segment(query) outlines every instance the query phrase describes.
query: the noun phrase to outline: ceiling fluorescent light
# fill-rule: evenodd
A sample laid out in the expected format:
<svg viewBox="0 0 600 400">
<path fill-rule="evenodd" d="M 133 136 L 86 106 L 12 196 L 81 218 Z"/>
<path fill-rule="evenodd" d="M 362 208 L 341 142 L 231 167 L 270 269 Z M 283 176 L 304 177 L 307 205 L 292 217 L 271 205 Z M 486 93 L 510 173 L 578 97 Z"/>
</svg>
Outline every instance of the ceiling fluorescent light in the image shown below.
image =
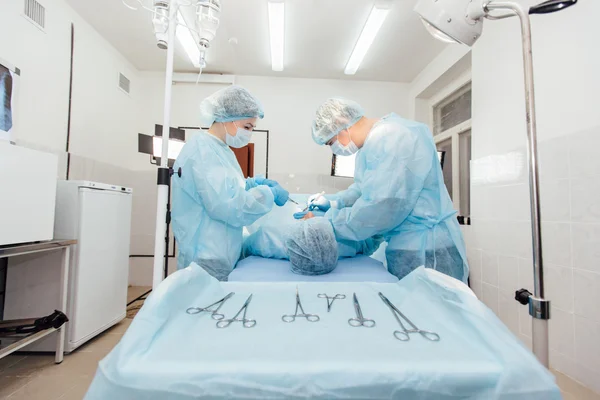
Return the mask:
<svg viewBox="0 0 600 400">
<path fill-rule="evenodd" d="M 268 5 L 270 39 L 272 71 L 282 71 L 284 68 L 283 62 L 284 54 L 284 28 L 285 6 L 283 2 L 269 2 Z"/>
<path fill-rule="evenodd" d="M 178 40 L 183 47 L 188 56 L 193 64 L 195 68 L 201 68 L 200 61 L 200 52 L 197 44 L 191 32 L 188 28 L 184 18 L 180 11 L 178 11 L 177 14 L 178 25 L 176 29 L 176 36 Z"/>
<path fill-rule="evenodd" d="M 356 44 L 349 60 L 346 66 L 344 73 L 348 75 L 352 75 L 356 73 L 365 56 L 376 36 L 387 16 L 390 10 L 389 9 L 385 9 L 373 7 L 366 23 Z"/>
</svg>

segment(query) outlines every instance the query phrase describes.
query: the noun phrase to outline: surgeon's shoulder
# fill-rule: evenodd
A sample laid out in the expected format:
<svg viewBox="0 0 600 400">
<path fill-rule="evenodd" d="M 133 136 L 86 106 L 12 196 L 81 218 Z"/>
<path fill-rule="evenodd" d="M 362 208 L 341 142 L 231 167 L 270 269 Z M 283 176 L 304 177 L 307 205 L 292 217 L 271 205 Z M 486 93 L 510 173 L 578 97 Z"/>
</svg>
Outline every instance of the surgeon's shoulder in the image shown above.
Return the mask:
<svg viewBox="0 0 600 400">
<path fill-rule="evenodd" d="M 395 152 L 399 146 L 405 147 L 415 143 L 418 137 L 418 134 L 405 124 L 402 119 L 395 114 L 390 114 L 379 121 L 372 130 L 367 140 L 367 144 L 373 149 L 379 152 L 387 153 L 390 152 Z"/>
</svg>

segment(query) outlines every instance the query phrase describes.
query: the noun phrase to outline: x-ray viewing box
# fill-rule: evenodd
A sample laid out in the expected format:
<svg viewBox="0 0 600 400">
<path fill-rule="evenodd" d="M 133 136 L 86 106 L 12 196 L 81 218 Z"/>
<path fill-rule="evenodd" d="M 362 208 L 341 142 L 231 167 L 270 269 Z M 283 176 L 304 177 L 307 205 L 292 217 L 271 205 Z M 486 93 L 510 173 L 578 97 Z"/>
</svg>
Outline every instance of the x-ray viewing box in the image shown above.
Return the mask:
<svg viewBox="0 0 600 400">
<path fill-rule="evenodd" d="M 4 245 L 49 240 L 53 239 L 57 177 L 58 159 L 56 155 L 14 145 L 0 140 L 0 246 Z"/>
</svg>

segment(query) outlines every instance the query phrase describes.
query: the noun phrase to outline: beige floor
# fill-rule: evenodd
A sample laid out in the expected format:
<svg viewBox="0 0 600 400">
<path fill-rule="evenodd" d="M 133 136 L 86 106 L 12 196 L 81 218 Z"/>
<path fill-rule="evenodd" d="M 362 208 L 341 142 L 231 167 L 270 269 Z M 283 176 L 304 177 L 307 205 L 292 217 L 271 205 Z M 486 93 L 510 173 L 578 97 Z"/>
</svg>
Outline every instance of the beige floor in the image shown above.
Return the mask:
<svg viewBox="0 0 600 400">
<path fill-rule="evenodd" d="M 22 354 L 12 355 L 0 360 L 0 399 L 21 400 L 81 400 L 93 378 L 99 361 L 116 345 L 131 323 L 131 319 L 126 319 L 85 345 L 72 354 L 66 356 L 62 364 L 54 365 L 54 355 L 34 355 Z M 600 395 L 593 392 L 560 373 L 555 372 L 558 384 L 562 391 L 565 400 L 600 400 Z M 146 288 L 130 288 L 130 299 L 144 292 Z"/>
</svg>

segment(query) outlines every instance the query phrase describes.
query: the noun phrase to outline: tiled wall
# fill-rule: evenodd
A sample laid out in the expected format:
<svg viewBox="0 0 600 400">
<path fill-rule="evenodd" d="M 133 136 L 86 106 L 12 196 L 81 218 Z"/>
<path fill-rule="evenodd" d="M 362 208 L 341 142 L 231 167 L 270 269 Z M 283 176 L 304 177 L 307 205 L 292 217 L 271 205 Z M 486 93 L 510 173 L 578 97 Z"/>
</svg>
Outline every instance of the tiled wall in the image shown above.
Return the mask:
<svg viewBox="0 0 600 400">
<path fill-rule="evenodd" d="M 600 393 L 600 280 L 600 156 L 600 127 L 539 142 L 542 231 L 546 297 L 551 300 L 550 341 L 550 365 Z M 525 148 L 472 160 L 472 225 L 464 231 L 471 271 L 471 284 L 474 291 L 526 345 L 531 346 L 531 320 L 526 306 L 522 306 L 514 300 L 515 289 L 526 288 L 533 292 L 532 251 L 529 209 L 529 194 L 527 162 Z M 476 132 L 477 140 L 494 140 L 482 132 Z"/>
</svg>

